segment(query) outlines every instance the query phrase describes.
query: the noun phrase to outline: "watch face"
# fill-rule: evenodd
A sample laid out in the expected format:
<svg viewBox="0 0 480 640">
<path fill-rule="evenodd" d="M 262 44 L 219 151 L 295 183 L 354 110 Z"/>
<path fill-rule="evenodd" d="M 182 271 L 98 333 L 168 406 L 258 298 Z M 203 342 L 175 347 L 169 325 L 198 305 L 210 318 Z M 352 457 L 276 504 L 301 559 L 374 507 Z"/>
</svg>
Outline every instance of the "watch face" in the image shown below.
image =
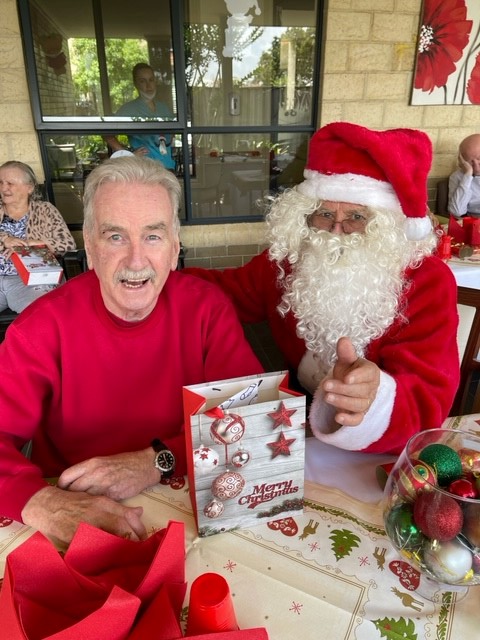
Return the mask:
<svg viewBox="0 0 480 640">
<path fill-rule="evenodd" d="M 163 450 L 157 453 L 155 462 L 155 466 L 163 473 L 167 473 L 173 471 L 175 466 L 175 458 L 172 452 L 168 450 Z"/>
</svg>

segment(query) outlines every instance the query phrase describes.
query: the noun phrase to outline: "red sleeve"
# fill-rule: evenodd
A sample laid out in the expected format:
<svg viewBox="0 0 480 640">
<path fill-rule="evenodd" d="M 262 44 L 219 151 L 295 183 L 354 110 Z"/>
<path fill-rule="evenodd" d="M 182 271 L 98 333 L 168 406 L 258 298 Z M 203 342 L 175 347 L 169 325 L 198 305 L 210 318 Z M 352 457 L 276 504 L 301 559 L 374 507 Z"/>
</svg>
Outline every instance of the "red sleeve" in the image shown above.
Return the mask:
<svg viewBox="0 0 480 640">
<path fill-rule="evenodd" d="M 251 260 L 244 266 L 222 270 L 195 268 L 187 268 L 182 271 L 219 285 L 228 296 L 232 299 L 241 322 L 246 323 L 252 323 L 261 322 L 268 319 L 269 308 L 275 308 L 279 296 L 276 284 L 276 265 L 269 259 L 267 249 L 265 251 Z"/>
<path fill-rule="evenodd" d="M 448 415 L 459 383 L 459 358 L 457 340 L 458 317 L 457 304 L 457 286 L 451 270 L 437 258 L 433 257 L 425 260 L 419 268 L 410 270 L 411 284 L 407 290 L 403 310 L 407 322 L 396 322 L 394 327 L 372 345 L 367 356 L 378 364 L 381 369 L 394 378 L 396 385 L 396 392 L 390 422 L 381 438 L 366 448 L 367 452 L 386 452 L 399 453 L 410 436 L 421 430 L 440 427 Z"/>
</svg>

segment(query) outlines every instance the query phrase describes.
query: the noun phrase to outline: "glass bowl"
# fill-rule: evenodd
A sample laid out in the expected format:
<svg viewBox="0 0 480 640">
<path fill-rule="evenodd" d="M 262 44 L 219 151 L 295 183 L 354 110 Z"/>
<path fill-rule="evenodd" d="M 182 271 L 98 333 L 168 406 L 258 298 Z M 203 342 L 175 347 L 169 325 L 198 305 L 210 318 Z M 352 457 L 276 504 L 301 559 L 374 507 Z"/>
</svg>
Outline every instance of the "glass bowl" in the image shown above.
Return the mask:
<svg viewBox="0 0 480 640">
<path fill-rule="evenodd" d="M 386 532 L 393 545 L 421 574 L 435 591 L 435 585 L 441 591 L 463 591 L 474 585 L 480 584 L 480 438 L 470 433 L 446 429 L 434 429 L 421 432 L 411 437 L 390 473 L 384 489 L 383 514 Z"/>
</svg>

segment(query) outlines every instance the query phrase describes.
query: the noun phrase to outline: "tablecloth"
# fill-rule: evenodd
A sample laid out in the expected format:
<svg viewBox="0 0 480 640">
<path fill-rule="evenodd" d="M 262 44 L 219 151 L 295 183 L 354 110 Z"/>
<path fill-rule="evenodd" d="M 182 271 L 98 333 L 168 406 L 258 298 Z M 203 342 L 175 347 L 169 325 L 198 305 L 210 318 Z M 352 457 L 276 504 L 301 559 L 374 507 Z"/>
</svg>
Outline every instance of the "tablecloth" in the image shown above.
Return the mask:
<svg viewBox="0 0 480 640">
<path fill-rule="evenodd" d="M 189 584 L 201 573 L 214 570 L 229 581 L 240 628 L 266 627 L 272 640 L 291 640 L 295 638 L 339 640 L 374 640 L 378 638 L 403 638 L 411 640 L 462 640 L 476 637 L 478 632 L 480 589 L 473 586 L 462 600 L 453 592 L 443 593 L 435 604 L 414 590 L 418 579 L 415 571 L 396 553 L 385 534 L 382 518 L 381 491 L 376 487 L 374 500 L 362 500 L 345 488 L 306 480 L 306 511 L 290 519 L 273 521 L 258 526 L 203 538 L 197 536 L 185 478 L 179 478 L 166 485 L 158 485 L 125 502 L 144 507 L 144 521 L 151 532 L 164 527 L 169 520 L 183 520 L 186 525 L 186 571 Z M 32 534 L 28 527 L 3 519 L 0 530 L 0 570 L 3 574 L 6 554 Z M 345 466 L 338 461 L 337 475 L 353 473 L 353 484 L 372 485 L 378 458 L 369 459 L 370 464 L 349 467 L 348 458 Z M 445 426 L 471 430 L 480 435 L 480 415 L 449 419 Z M 335 478 L 334 471 L 326 466 L 326 476 Z M 183 615 L 185 620 L 188 602 L 188 592 Z"/>
</svg>

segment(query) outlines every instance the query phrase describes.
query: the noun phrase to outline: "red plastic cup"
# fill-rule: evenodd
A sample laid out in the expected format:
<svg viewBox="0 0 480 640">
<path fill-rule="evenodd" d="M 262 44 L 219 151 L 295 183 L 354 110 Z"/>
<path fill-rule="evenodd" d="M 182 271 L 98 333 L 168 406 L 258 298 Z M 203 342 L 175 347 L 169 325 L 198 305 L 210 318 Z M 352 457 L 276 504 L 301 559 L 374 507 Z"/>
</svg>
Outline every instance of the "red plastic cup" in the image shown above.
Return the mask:
<svg viewBox="0 0 480 640">
<path fill-rule="evenodd" d="M 193 582 L 191 587 L 186 632 L 186 636 L 225 631 L 234 631 L 239 629 L 228 583 L 221 575 L 214 573 L 204 573 Z"/>
</svg>

